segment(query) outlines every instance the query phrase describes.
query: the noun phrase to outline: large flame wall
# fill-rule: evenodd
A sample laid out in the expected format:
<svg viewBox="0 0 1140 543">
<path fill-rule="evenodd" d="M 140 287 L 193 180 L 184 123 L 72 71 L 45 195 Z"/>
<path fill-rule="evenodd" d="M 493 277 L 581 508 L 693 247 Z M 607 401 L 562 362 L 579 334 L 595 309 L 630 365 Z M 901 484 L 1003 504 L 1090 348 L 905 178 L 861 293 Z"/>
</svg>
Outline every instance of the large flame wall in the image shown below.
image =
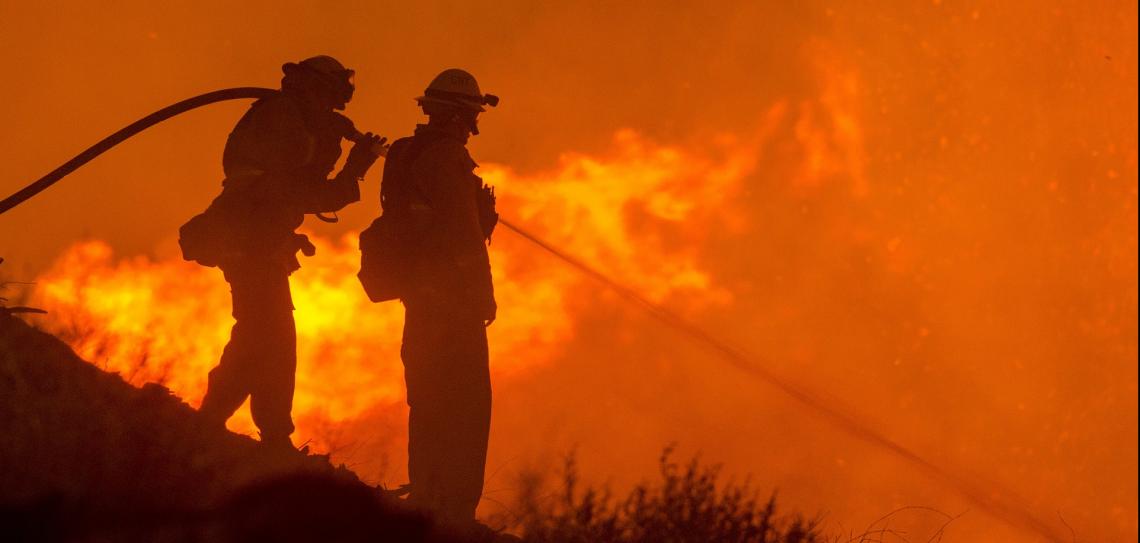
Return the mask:
<svg viewBox="0 0 1140 543">
<path fill-rule="evenodd" d="M 473 147 L 485 180 L 497 185 L 504 214 L 656 302 L 756 354 L 763 367 L 838 404 L 966 480 L 994 483 L 1022 496 L 1017 503 L 1064 534 L 1071 524 L 1081 540 L 1130 541 L 1137 535 L 1136 5 L 934 2 L 870 7 L 740 3 L 709 8 L 553 7 L 482 13 L 443 5 L 360 16 L 348 22 L 310 5 L 272 16 L 248 7 L 194 35 L 185 21 L 207 21 L 195 10 L 120 13 L 99 32 L 80 13 L 39 36 L 12 29 L 3 54 L 39 58 L 28 77 L 62 105 L 46 112 L 23 106 L 41 100 L 13 85 L 0 92 L 24 132 L 0 134 L 16 178 L 34 178 L 78 145 L 168 100 L 212 87 L 274 79 L 275 63 L 321 50 L 340 55 L 360 70 L 360 91 L 349 112 L 360 126 L 405 134 L 417 118 L 408 98 L 440 67 L 457 63 L 471 68 L 505 103 L 485 116 Z M 854 531 L 901 505 L 929 505 L 962 516 L 947 535 L 961 541 L 1035 541 L 888 454 L 848 437 L 779 392 L 726 365 L 523 240 L 501 230 L 491 246 L 502 318 L 491 329 L 496 404 L 485 514 L 510 495 L 513 474 L 525 468 L 553 469 L 567 450 L 576 449 L 589 478 L 621 485 L 651 474 L 658 449 L 672 441 L 780 493 L 794 508 L 827 512 L 829 527 Z M 178 225 L 213 197 L 224 133 L 241 108 L 223 108 L 161 127 L 6 217 L 0 227 L 9 261 L 40 262 L 33 301 L 51 311 L 41 325 L 68 338 L 81 354 L 137 383 L 158 380 L 195 405 L 229 332 L 228 293 L 219 273 L 179 261 L 172 240 Z M 319 250 L 293 278 L 300 347 L 296 435 L 378 482 L 403 483 L 403 389 L 398 354 L 400 306 L 367 304 L 355 280 L 354 233 L 375 214 L 375 178 L 369 178 L 367 202 L 343 213 L 345 227 L 310 226 Z M 942 518 L 914 515 L 896 521 L 916 535 L 937 528 Z M 153 81 L 125 76 L 114 55 L 128 55 L 136 72 L 178 74 Z M 9 21 L 35 22 L 42 15 L 10 9 Z M 50 40 L 77 35 L 91 52 Z M 253 431 L 245 414 L 230 422 L 235 431 Z M 334 34 L 301 23 L 327 20 Z"/>
<path fill-rule="evenodd" d="M 630 281 L 650 298 L 658 301 L 683 292 L 698 304 L 725 304 L 730 293 L 714 286 L 708 272 L 698 265 L 695 240 L 640 235 L 626 217 L 636 213 L 640 229 L 682 228 L 692 220 L 704 224 L 727 208 L 750 168 L 752 148 L 724 145 L 729 158 L 722 165 L 675 148 L 650 146 L 630 131 L 615 135 L 616 158 L 608 162 L 572 155 L 565 157 L 560 169 L 548 178 L 522 178 L 494 165 L 480 172 L 502 192 L 500 211 L 535 226 L 562 246 L 580 248 L 582 258 Z M 219 272 L 177 260 L 117 259 L 106 241 L 89 241 L 72 246 L 38 282 L 36 301 L 51 312 L 48 327 L 71 340 L 79 354 L 138 383 L 161 382 L 196 406 L 205 392 L 206 373 L 215 365 L 232 323 L 229 292 Z M 398 303 L 374 305 L 367 300 L 355 276 L 360 264 L 355 231 L 336 241 L 314 238 L 319 254 L 293 276 L 300 363 L 296 409 L 298 417 L 343 422 L 381 405 L 403 401 L 403 386 L 398 352 L 404 312 Z M 575 293 L 588 285 L 574 271 L 529 250 L 504 229 L 495 236 L 493 268 L 502 316 L 493 327 L 491 348 L 497 375 L 506 376 L 549 363 L 573 336 L 574 315 L 582 311 Z M 234 429 L 251 430 L 245 420 Z"/>
</svg>

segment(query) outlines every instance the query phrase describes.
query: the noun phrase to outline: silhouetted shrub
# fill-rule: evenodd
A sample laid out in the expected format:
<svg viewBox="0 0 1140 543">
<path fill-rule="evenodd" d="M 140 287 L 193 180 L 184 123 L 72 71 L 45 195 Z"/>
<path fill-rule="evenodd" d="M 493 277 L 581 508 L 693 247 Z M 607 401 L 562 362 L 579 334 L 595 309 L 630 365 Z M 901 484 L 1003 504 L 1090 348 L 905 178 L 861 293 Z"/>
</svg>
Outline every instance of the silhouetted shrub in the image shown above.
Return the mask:
<svg viewBox="0 0 1140 543">
<path fill-rule="evenodd" d="M 563 474 L 563 487 L 552 495 L 546 493 L 542 478 L 536 475 L 525 475 L 516 510 L 516 529 L 524 533 L 524 541 L 538 543 L 704 543 L 708 542 L 739 543 L 813 543 L 822 541 L 816 522 L 797 515 L 785 516 L 778 514 L 774 495 L 764 500 L 746 483 L 720 483 L 720 466 L 703 466 L 695 459 L 683 466 L 672 460 L 672 448 L 664 450 L 659 462 L 661 480 L 656 484 L 640 483 L 623 498 L 615 498 L 607 488 L 580 488 L 574 457 L 567 458 Z"/>
<path fill-rule="evenodd" d="M 12 285 L 30 285 L 30 283 L 9 280 L 6 276 L 2 268 L 0 268 L 0 313 L 5 314 L 36 313 L 42 314 L 44 311 L 36 308 L 26 307 L 19 304 L 27 295 L 26 291 L 22 291 L 17 294 L 16 305 L 9 305 L 10 301 L 5 291 Z M 3 264 L 4 259 L 0 257 L 0 264 Z"/>
</svg>

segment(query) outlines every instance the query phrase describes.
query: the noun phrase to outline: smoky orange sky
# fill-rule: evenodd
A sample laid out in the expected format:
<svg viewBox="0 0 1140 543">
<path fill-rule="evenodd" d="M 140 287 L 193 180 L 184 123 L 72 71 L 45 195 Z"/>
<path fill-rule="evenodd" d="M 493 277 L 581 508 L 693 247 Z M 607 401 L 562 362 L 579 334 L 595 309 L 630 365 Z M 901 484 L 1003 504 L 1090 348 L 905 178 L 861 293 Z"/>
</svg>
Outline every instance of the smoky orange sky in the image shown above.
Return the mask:
<svg viewBox="0 0 1140 543">
<path fill-rule="evenodd" d="M 471 148 L 485 179 L 497 185 L 504 214 L 662 305 L 755 354 L 763 368 L 820 395 L 961 477 L 1002 486 L 1060 535 L 1071 525 L 1081 542 L 1137 540 L 1137 9 L 1135 2 L 693 2 L 549 3 L 220 2 L 0 3 L 1 100 L 4 197 L 113 131 L 170 102 L 221 87 L 278 85 L 281 64 L 323 52 L 357 69 L 357 93 L 346 112 L 362 130 L 405 136 L 421 118 L 411 99 L 444 67 L 465 67 L 503 102 L 484 116 Z M 574 449 L 587 479 L 620 487 L 654 474 L 656 457 L 669 442 L 781 496 L 785 506 L 824 517 L 829 531 L 857 531 L 899 506 L 923 504 L 962 517 L 950 524 L 947 541 L 1030 542 L 1042 537 L 1006 524 L 899 459 L 842 432 L 767 384 L 738 371 L 508 232 L 500 231 L 491 245 L 502 317 L 490 331 L 496 395 L 484 515 L 493 515 L 524 469 L 553 470 Z M 29 296 L 53 313 L 36 322 L 67 337 L 83 354 L 137 382 L 160 380 L 196 406 L 228 332 L 228 298 L 219 272 L 179 262 L 176 229 L 219 193 L 224 139 L 247 105 L 235 102 L 191 112 L 130 140 L 0 219 L 0 250 L 7 277 L 39 281 Z M 399 305 L 367 305 L 355 281 L 353 235 L 378 212 L 378 174 L 364 182 L 364 201 L 342 212 L 340 224 L 305 223 L 321 249 L 293 279 L 301 341 L 296 434 L 378 483 L 403 483 L 403 392 L 398 357 Z M 915 512 L 897 524 L 927 535 L 944 520 Z"/>
</svg>

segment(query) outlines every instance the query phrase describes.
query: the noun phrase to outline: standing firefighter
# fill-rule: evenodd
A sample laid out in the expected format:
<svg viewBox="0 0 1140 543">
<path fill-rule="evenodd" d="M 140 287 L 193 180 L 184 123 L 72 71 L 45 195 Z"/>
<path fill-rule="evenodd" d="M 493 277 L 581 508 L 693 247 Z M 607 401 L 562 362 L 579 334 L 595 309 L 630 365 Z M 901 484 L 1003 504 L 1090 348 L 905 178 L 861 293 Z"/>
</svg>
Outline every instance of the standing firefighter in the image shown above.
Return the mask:
<svg viewBox="0 0 1140 543">
<path fill-rule="evenodd" d="M 266 446 L 280 449 L 293 448 L 289 437 L 294 429 L 291 416 L 296 364 L 296 334 L 288 276 L 300 267 L 296 252 L 311 256 L 315 249 L 305 236 L 295 233 L 306 215 L 336 211 L 360 198 L 358 183 L 385 148 L 382 139 L 371 134 L 357 135 L 350 121 L 339 113 L 353 96 L 353 72 L 329 56 L 319 56 L 284 65 L 281 92 L 254 103 L 229 135 L 222 160 L 226 176 L 222 192 L 205 211 L 182 227 L 180 240 L 185 258 L 209 266 L 219 266 L 231 288 L 235 323 L 220 362 L 209 374 L 208 390 L 199 411 L 209 425 L 224 428 L 225 422 L 249 396 L 253 419 Z M 341 172 L 328 179 L 341 153 L 341 138 L 353 137 L 356 141 Z"/>
<path fill-rule="evenodd" d="M 476 120 L 484 105 L 497 105 L 498 97 L 482 94 L 472 75 L 460 69 L 448 69 L 435 78 L 417 101 L 429 119 L 426 125 L 418 125 L 413 136 L 396 141 L 387 156 L 381 195 L 384 215 L 362 234 L 362 282 L 374 302 L 399 297 L 406 307 L 402 351 L 409 406 L 409 502 L 431 508 L 452 521 L 472 522 L 483 488 L 491 409 L 491 390 L 486 329 L 497 316 L 486 243 L 497 221 L 493 194 L 472 171 L 476 166 L 465 146 L 470 136 L 479 133 Z"/>
</svg>

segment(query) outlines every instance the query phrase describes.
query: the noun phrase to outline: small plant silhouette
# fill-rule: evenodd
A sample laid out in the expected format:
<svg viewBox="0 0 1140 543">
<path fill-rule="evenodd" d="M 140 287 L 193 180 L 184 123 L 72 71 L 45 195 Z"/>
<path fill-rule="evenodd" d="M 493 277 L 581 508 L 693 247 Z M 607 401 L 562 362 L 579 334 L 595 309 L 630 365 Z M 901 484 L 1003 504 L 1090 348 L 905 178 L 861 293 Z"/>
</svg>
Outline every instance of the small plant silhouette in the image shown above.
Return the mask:
<svg viewBox="0 0 1140 543">
<path fill-rule="evenodd" d="M 641 483 L 623 498 L 615 499 L 608 489 L 580 488 L 575 458 L 571 456 L 565 460 L 561 491 L 550 494 L 544 492 L 542 478 L 536 475 L 523 475 L 515 522 L 525 541 L 537 543 L 640 543 L 644 542 L 691 543 L 713 541 L 731 543 L 816 543 L 824 540 L 818 529 L 818 520 L 810 520 L 797 515 L 785 516 L 777 512 L 775 494 L 764 500 L 748 483 L 721 482 L 719 466 L 704 466 L 696 458 L 683 466 L 673 460 L 673 448 L 666 448 L 659 460 L 660 480 L 655 484 Z"/>
<path fill-rule="evenodd" d="M 45 314 L 46 311 L 36 308 L 24 306 L 7 306 L 8 298 L 0 296 L 0 314 L 10 315 L 24 313 L 41 314 Z M 6 290 L 10 285 L 19 284 L 31 284 L 27 283 L 14 281 L 5 281 L 0 274 L 0 292 Z M 0 265 L 4 262 L 4 258 L 0 258 Z"/>
</svg>

